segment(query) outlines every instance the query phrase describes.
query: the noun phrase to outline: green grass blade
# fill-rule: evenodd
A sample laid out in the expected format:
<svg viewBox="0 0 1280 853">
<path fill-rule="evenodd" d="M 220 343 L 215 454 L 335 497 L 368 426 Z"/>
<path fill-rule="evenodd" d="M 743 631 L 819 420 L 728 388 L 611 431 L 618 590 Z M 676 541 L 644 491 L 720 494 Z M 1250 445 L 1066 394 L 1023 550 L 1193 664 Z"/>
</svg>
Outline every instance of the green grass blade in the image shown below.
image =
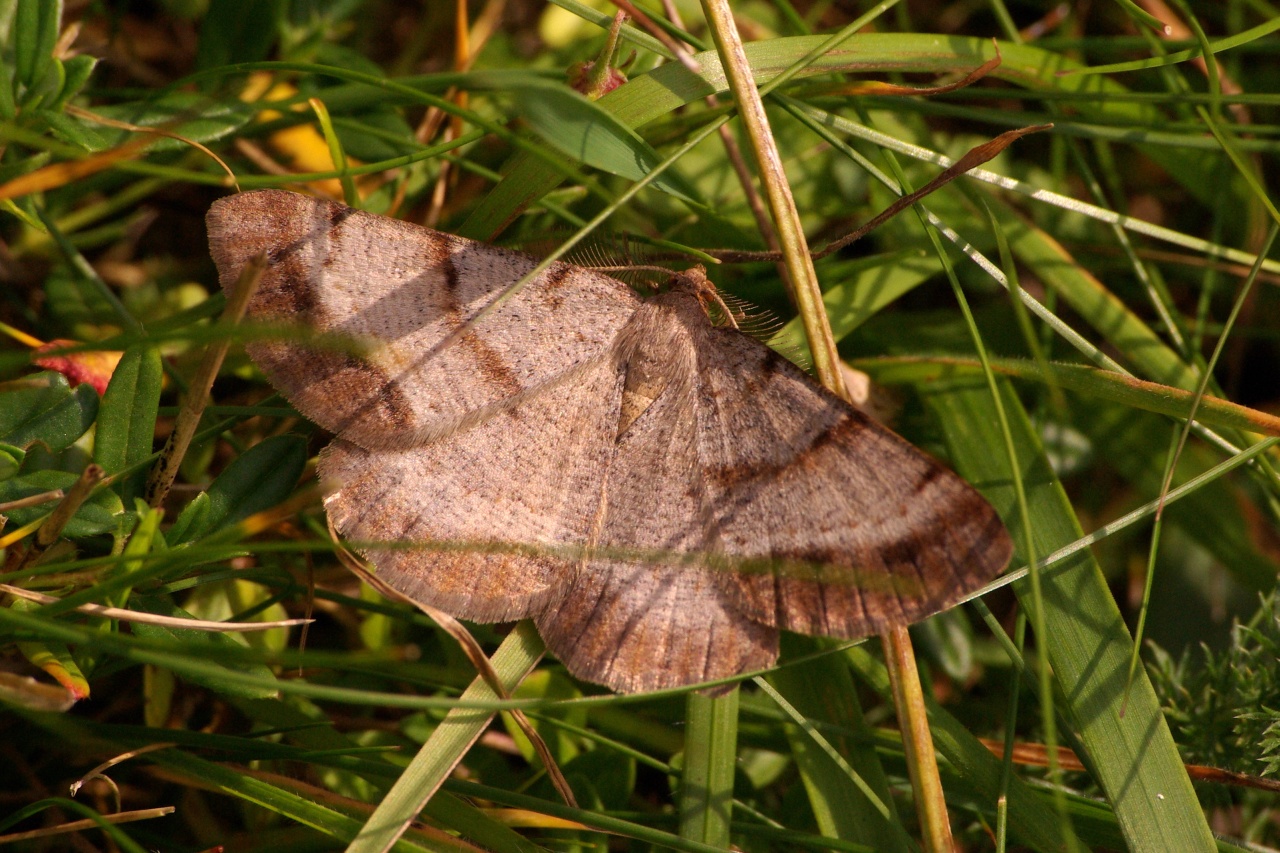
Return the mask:
<svg viewBox="0 0 1280 853">
<path fill-rule="evenodd" d="M 369 853 L 388 850 L 443 782 L 492 720 L 495 711 L 465 706 L 452 709 L 425 743 L 348 848 L 348 853 Z M 526 621 L 518 623 L 491 659 L 493 666 L 507 691 L 513 690 L 535 665 L 543 653 L 543 644 L 532 624 Z M 478 677 L 461 697 L 463 702 L 494 702 L 500 698 L 484 680 Z"/>
<path fill-rule="evenodd" d="M 732 815 L 734 778 L 737 762 L 737 730 L 739 689 L 735 688 L 723 696 L 710 697 L 694 692 L 688 696 L 686 721 L 687 725 L 680 797 L 680 836 L 686 838 L 728 850 Z"/>
<path fill-rule="evenodd" d="M 825 739 L 841 758 L 838 762 L 814 737 L 811 731 L 799 725 L 787 726 L 787 739 L 818 827 L 825 836 L 860 843 L 888 853 L 904 853 L 911 848 L 896 812 L 888 779 L 871 741 L 848 665 L 837 655 L 826 655 L 778 669 L 768 675 L 768 681 L 810 726 L 825 725 L 837 728 L 825 733 Z M 816 649 L 822 641 L 788 635 L 783 638 L 784 655 L 791 657 Z M 851 772 L 869 786 L 888 815 L 871 802 L 852 777 Z"/>
<path fill-rule="evenodd" d="M 1018 215 L 1007 205 L 993 204 L 990 210 L 1003 229 L 1019 262 L 1038 270 L 1043 280 L 1099 334 L 1127 358 L 1135 369 L 1157 382 L 1187 390 L 1193 390 L 1198 384 L 1198 372 L 1190 367 L 1144 322 L 1096 278 L 1075 261 L 1059 242 Z"/>
<path fill-rule="evenodd" d="M 1209 849 L 1214 842 L 1148 679 L 1139 672 L 1128 694 L 1125 716 L 1120 715 L 1132 641 L 1093 555 L 1083 552 L 1042 572 L 1044 636 L 1035 639 L 1047 645 L 1053 671 L 1094 777 L 1106 794 L 1132 851 L 1188 851 Z M 933 382 L 922 390 L 926 404 L 943 425 L 957 471 L 980 487 L 1006 519 L 1012 519 L 1013 496 L 1003 455 L 985 451 L 1003 442 L 990 411 L 991 401 L 984 379 Z M 1003 394 L 1028 490 L 1037 553 L 1048 554 L 1082 536 L 1079 525 L 1063 491 L 1040 453 L 1022 455 L 1040 444 L 1017 399 L 1006 387 Z M 1021 605 L 1029 609 L 1041 606 L 1028 595 L 1029 582 L 1024 580 L 1015 585 Z"/>
<path fill-rule="evenodd" d="M 936 749 L 948 768 L 959 777 L 959 783 L 970 791 L 978 806 L 994 817 L 997 801 L 1002 791 L 1003 764 L 958 720 L 931 699 L 928 703 L 929 719 Z M 1047 853 L 1066 850 L 1059 818 L 1048 799 L 1015 776 L 1007 787 L 1009 832 L 1017 842 Z M 890 690 L 888 674 L 884 666 L 862 647 L 854 647 L 845 653 L 859 677 L 887 699 Z"/>
<path fill-rule="evenodd" d="M 1049 362 L 1042 365 L 1030 361 L 1011 359 L 992 359 L 992 368 L 997 374 L 1031 381 L 1072 391 L 1095 400 L 1120 404 L 1126 408 L 1184 418 L 1194 413 L 1197 422 L 1230 430 L 1247 430 L 1270 435 L 1280 435 L 1280 417 L 1217 397 L 1205 396 L 1197 402 L 1194 392 L 1084 365 Z M 974 359 L 950 357 L 890 357 L 859 361 L 857 365 L 873 373 L 882 381 L 890 383 L 931 381 L 942 377 L 976 373 L 982 368 Z"/>
</svg>

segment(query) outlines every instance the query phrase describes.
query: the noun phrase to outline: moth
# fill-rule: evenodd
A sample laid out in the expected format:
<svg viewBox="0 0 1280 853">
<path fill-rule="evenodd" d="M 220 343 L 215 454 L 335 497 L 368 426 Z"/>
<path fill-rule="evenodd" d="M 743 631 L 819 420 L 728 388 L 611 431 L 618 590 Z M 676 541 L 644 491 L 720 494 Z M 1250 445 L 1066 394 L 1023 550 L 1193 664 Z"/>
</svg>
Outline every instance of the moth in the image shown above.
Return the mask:
<svg viewBox="0 0 1280 853">
<path fill-rule="evenodd" d="M 506 291 L 537 264 L 528 256 L 294 193 L 266 189 L 216 201 L 207 217 L 210 246 L 224 288 L 233 289 L 247 261 L 265 252 L 268 264 L 247 311 L 252 320 L 299 325 L 302 332 L 249 344 L 251 358 L 300 412 L 337 437 L 318 459 L 330 521 L 375 564 L 378 577 L 406 596 L 467 620 L 487 623 L 532 618 L 549 648 L 575 676 L 626 693 L 687 685 L 769 667 L 777 657 L 780 630 L 855 639 L 923 618 L 953 604 L 1000 573 L 1010 558 L 1012 544 L 994 509 L 960 477 L 824 389 L 786 358 L 707 313 L 715 290 L 697 270 L 674 275 L 666 290 L 646 298 L 607 275 L 559 262 L 511 294 Z"/>
</svg>

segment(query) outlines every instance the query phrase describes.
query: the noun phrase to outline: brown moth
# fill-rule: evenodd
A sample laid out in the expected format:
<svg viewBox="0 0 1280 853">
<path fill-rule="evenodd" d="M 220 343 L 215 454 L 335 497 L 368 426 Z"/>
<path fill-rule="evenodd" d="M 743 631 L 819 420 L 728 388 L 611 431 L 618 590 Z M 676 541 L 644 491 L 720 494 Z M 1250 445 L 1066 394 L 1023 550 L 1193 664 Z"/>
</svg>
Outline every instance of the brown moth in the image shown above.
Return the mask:
<svg viewBox="0 0 1280 853">
<path fill-rule="evenodd" d="M 537 264 L 531 257 L 290 192 L 261 190 L 219 200 L 207 214 L 210 245 L 224 288 L 233 288 L 246 262 L 265 251 L 269 264 L 247 311 L 252 320 L 297 323 L 331 343 L 309 346 L 302 334 L 249 345 L 250 356 L 299 411 L 338 437 L 320 458 L 319 474 L 336 489 L 324 501 L 336 530 L 356 542 L 424 543 L 424 547 L 362 548 L 380 577 L 409 597 L 468 620 L 490 622 L 532 618 L 552 652 L 577 676 L 627 693 L 684 685 L 767 667 L 777 658 L 779 629 L 853 639 L 918 620 L 947 607 L 994 577 L 1010 560 L 1011 541 L 991 506 L 958 476 L 828 392 L 783 357 L 735 329 L 713 325 L 703 304 L 715 291 L 697 271 L 675 275 L 668 291 L 644 299 L 615 278 L 559 262 L 502 301 L 506 290 Z"/>
</svg>

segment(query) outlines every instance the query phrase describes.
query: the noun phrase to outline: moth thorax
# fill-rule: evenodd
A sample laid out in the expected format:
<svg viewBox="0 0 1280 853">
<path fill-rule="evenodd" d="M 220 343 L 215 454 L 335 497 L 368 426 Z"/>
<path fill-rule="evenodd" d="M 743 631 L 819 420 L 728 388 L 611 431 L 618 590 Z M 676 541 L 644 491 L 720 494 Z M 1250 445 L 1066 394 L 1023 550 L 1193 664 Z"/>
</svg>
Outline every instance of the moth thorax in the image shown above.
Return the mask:
<svg viewBox="0 0 1280 853">
<path fill-rule="evenodd" d="M 621 436 L 642 413 L 659 398 L 669 381 L 669 374 L 651 349 L 644 347 L 639 347 L 627 365 L 626 377 L 622 396 L 617 434 Z"/>
</svg>

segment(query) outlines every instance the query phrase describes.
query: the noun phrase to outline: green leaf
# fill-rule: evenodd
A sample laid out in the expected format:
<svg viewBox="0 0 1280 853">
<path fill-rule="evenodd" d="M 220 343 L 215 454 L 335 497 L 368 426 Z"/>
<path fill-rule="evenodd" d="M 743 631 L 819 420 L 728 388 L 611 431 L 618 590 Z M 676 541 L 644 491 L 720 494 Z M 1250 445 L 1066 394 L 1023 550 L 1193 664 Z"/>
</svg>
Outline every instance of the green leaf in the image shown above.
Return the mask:
<svg viewBox="0 0 1280 853">
<path fill-rule="evenodd" d="M 90 684 L 66 644 L 52 641 L 30 641 L 16 643 L 19 651 L 29 662 L 43 670 L 52 677 L 76 700 L 87 698 L 90 694 Z M 17 607 L 33 604 L 31 602 L 15 601 L 12 606 Z"/>
<path fill-rule="evenodd" d="M 28 114 L 45 124 L 56 138 L 89 152 L 95 152 L 107 149 L 110 145 L 107 135 L 95 125 L 88 124 L 63 112 L 51 109 L 28 110 L 24 115 Z"/>
<path fill-rule="evenodd" d="M 525 73 L 507 74 L 485 72 L 469 76 L 468 86 L 477 89 L 490 89 L 514 94 L 514 107 L 531 128 L 547 143 L 573 160 L 633 181 L 645 177 L 663 158 L 633 130 L 597 103 L 562 84 L 543 80 Z M 653 181 L 653 186 L 684 200 L 694 202 L 698 197 L 698 192 L 671 169 Z"/>
<path fill-rule="evenodd" d="M 956 609 L 936 614 L 923 622 L 911 625 L 911 635 L 917 654 L 927 659 L 955 682 L 965 684 L 982 674 L 975 661 L 974 636 L 973 625 L 964 612 Z"/>
<path fill-rule="evenodd" d="M 341 119 L 334 116 L 334 125 L 344 150 L 350 157 L 366 162 L 375 162 L 405 155 L 417 149 L 420 143 L 414 138 L 413 129 L 398 112 L 387 109 L 363 112 L 354 118 Z"/>
<path fill-rule="evenodd" d="M 149 554 L 166 551 L 167 546 L 164 538 L 158 529 L 164 514 L 162 510 L 149 508 L 139 499 L 136 504 L 139 508 L 140 517 L 123 550 L 122 561 L 102 574 L 98 581 L 115 580 L 125 576 L 144 574 L 147 562 L 145 558 Z M 111 591 L 104 600 L 113 606 L 122 607 L 126 606 L 132 588 L 116 584 L 120 587 Z"/>
<path fill-rule="evenodd" d="M 242 618 L 241 614 L 251 610 L 255 611 L 250 621 L 277 621 L 289 618 L 289 614 L 280 603 L 268 603 L 274 592 L 263 585 L 241 578 L 234 578 L 214 583 L 201 583 L 182 603 L 183 608 L 197 618 L 209 621 L 223 621 Z M 248 647 L 278 653 L 288 647 L 290 632 L 289 627 L 276 627 L 239 635 Z"/>
<path fill-rule="evenodd" d="M 378 62 L 358 49 L 344 45 L 326 42 L 318 46 L 314 58 L 317 64 L 324 65 L 378 77 L 385 77 L 385 72 Z M 328 11 L 334 11 L 332 4 Z M 338 21 L 331 19 L 335 25 Z M 312 17 L 313 23 L 317 19 Z"/>
<path fill-rule="evenodd" d="M 1152 435 L 1166 434 L 1170 423 L 1147 412 L 1184 417 L 1190 412 L 1193 393 L 1082 365 L 1047 363 L 1043 369 L 1034 362 L 998 359 L 991 365 L 998 374 L 1047 383 L 1081 393 L 1082 399 L 1073 401 L 1073 421 L 1090 439 L 1089 447 L 1104 448 L 1111 465 L 1142 493 L 1154 498 L 1162 487 L 1167 463 L 1165 446 L 1150 439 Z M 1269 592 L 1275 585 L 1277 564 L 1258 543 L 1251 524 L 1239 509 L 1247 499 L 1226 479 L 1206 484 L 1165 509 L 1166 519 L 1192 536 L 1244 585 L 1258 592 Z M 892 357 L 856 361 L 880 383 L 925 383 L 978 376 L 978 365 L 971 359 Z M 1280 434 L 1280 421 L 1274 415 L 1206 395 L 1196 410 L 1196 420 L 1209 425 Z M 1185 449 L 1171 484 L 1175 488 L 1219 461 L 1215 453 L 1194 444 Z"/>
<path fill-rule="evenodd" d="M 191 542 L 199 536 L 198 532 L 206 529 L 209 524 L 209 515 L 211 511 L 211 500 L 206 492 L 201 492 L 193 499 L 184 508 L 168 532 L 168 541 L 177 544 Z"/>
<path fill-rule="evenodd" d="M 265 59 L 278 33 L 277 23 L 286 4 L 281 0 L 219 0 L 211 4 L 200 28 L 200 40 L 196 60 L 197 68 L 201 70 L 239 62 L 246 62 Z"/>
<path fill-rule="evenodd" d="M 263 664 L 247 662 L 224 663 L 227 655 L 221 653 L 224 649 L 243 649 L 243 640 L 234 635 L 134 622 L 131 629 L 136 636 L 184 647 L 190 653 L 198 655 L 205 664 L 205 668 L 184 672 L 182 678 L 221 693 L 244 698 L 274 698 L 277 694 L 277 690 L 248 684 L 232 676 L 236 674 L 249 675 L 257 678 L 275 680 L 271 668 Z M 161 615 L 183 618 L 193 618 L 190 614 L 163 598 L 135 595 L 130 602 L 131 609 Z M 219 677 L 219 668 L 227 673 L 227 677 Z"/>
<path fill-rule="evenodd" d="M 96 66 L 98 59 L 87 54 L 81 54 L 68 58 L 62 62 L 65 78 L 61 89 L 50 106 L 56 110 L 60 110 L 83 89 Z"/>
<path fill-rule="evenodd" d="M 118 530 L 124 520 L 125 508 L 117 495 L 109 489 L 98 489 L 84 502 L 63 530 L 62 535 L 73 540 Z M 41 470 L 0 481 L 0 504 L 58 489 L 67 490 L 77 481 L 79 475 L 64 471 Z M 20 527 L 49 513 L 52 504 L 42 505 L 11 510 L 7 513 L 11 526 Z"/>
<path fill-rule="evenodd" d="M 96 338 L 100 329 L 108 328 L 116 331 L 120 320 L 115 308 L 105 296 L 68 265 L 60 264 L 49 273 L 44 283 L 44 289 L 50 312 L 56 321 L 70 332 L 72 337 L 83 340 Z"/>
<path fill-rule="evenodd" d="M 19 0 L 11 36 L 18 82 L 26 88 L 28 96 L 49 73 L 54 62 L 53 51 L 56 44 L 63 7 L 63 0 Z"/>
<path fill-rule="evenodd" d="M 5 480 L 17 474 L 26 455 L 24 450 L 16 446 L 0 443 L 0 480 Z"/>
<path fill-rule="evenodd" d="M 91 386 L 83 384 L 72 390 L 64 376 L 51 370 L 23 378 L 21 386 L 0 396 L 0 442 L 25 449 L 38 441 L 54 452 L 67 448 L 85 433 L 94 422 L 99 403 L 97 394 Z"/>
<path fill-rule="evenodd" d="M 165 726 L 171 718 L 178 680 L 172 670 L 148 664 L 143 667 L 144 678 L 143 691 L 144 712 L 143 717 L 147 726 L 157 728 Z"/>
<path fill-rule="evenodd" d="M 163 381 L 163 366 L 159 350 L 142 343 L 126 350 L 117 366 L 103 395 L 98 417 L 93 458 L 108 474 L 114 474 L 146 460 L 152 453 L 156 419 Z M 141 495 L 146 471 L 141 469 L 133 475 L 118 483 L 117 490 L 126 503 Z"/>
<path fill-rule="evenodd" d="M 235 523 L 256 513 L 276 506 L 291 494 L 305 466 L 307 455 L 305 440 L 292 436 L 276 436 L 264 440 L 240 456 L 217 477 L 206 492 L 207 502 L 198 509 L 183 513 L 179 520 L 180 535 L 171 535 L 173 545 L 193 541 Z"/>
<path fill-rule="evenodd" d="M 210 104 L 207 97 L 188 92 L 172 92 L 153 99 L 106 105 L 95 108 L 95 113 L 104 117 L 142 127 L 160 127 L 184 139 L 159 138 L 148 147 L 150 154 L 190 149 L 190 144 L 186 140 L 204 143 L 214 142 L 227 136 L 243 126 L 253 118 L 255 111 L 251 106 L 232 99 Z M 115 141 L 118 145 L 133 134 L 122 130 Z"/>
<path fill-rule="evenodd" d="M 177 17 L 192 20 L 196 19 L 206 13 L 210 4 L 210 0 L 159 0 L 159 5 L 167 11 Z"/>
<path fill-rule="evenodd" d="M 562 767 L 566 779 L 582 804 L 587 800 L 591 804 L 587 807 L 596 810 L 626 810 L 630 804 L 635 793 L 636 779 L 636 760 L 630 755 L 619 755 L 611 749 L 595 749 L 580 754 Z M 545 794 L 549 799 L 555 794 L 548 782 L 540 782 L 539 790 L 546 789 Z"/>
<path fill-rule="evenodd" d="M 17 116 L 17 109 L 15 88 L 17 84 L 15 76 L 15 71 L 8 62 L 0 62 L 0 120 L 11 121 Z"/>
</svg>

